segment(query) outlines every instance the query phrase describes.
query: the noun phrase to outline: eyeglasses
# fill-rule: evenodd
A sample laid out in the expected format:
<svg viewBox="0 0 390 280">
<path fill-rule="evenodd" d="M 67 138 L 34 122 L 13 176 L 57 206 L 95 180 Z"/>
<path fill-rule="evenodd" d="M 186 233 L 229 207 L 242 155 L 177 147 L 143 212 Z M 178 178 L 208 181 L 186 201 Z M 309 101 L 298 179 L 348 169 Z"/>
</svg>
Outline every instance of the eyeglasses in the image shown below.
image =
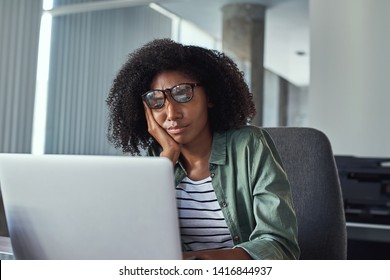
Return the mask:
<svg viewBox="0 0 390 280">
<path fill-rule="evenodd" d="M 191 101 L 193 97 L 195 87 L 201 85 L 197 83 L 182 83 L 169 88 L 163 90 L 157 89 L 151 90 L 147 92 L 142 95 L 143 100 L 145 101 L 149 108 L 154 109 L 159 109 L 163 107 L 166 99 L 167 92 L 169 92 L 171 96 L 176 102 L 181 103 L 185 103 Z"/>
</svg>

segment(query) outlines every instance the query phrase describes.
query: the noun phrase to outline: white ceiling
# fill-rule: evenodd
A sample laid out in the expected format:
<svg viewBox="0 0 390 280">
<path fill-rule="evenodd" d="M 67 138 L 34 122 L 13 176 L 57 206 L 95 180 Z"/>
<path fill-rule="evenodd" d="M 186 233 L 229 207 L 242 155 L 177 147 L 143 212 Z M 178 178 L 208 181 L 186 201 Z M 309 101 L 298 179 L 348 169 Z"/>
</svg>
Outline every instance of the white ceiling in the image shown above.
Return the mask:
<svg viewBox="0 0 390 280">
<path fill-rule="evenodd" d="M 227 4 L 232 3 L 256 3 L 261 4 L 267 7 L 265 29 L 265 43 L 264 64 L 267 69 L 276 73 L 298 86 L 307 86 L 309 82 L 309 13 L 308 4 L 309 0 L 202 0 L 163 0 L 154 2 L 175 14 L 192 22 L 215 37 L 221 40 L 222 34 L 222 7 Z"/>
</svg>

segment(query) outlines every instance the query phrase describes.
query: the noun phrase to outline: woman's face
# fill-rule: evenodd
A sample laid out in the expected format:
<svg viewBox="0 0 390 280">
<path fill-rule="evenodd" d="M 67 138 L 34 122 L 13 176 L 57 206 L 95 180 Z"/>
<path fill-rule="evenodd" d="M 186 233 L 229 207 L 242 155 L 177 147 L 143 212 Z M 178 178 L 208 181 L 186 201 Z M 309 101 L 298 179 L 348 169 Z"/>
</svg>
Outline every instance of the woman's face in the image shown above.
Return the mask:
<svg viewBox="0 0 390 280">
<path fill-rule="evenodd" d="M 163 107 L 159 109 L 155 109 L 151 110 L 154 118 L 159 125 L 177 142 L 183 145 L 202 144 L 206 140 L 211 137 L 208 115 L 208 109 L 210 105 L 204 89 L 201 85 L 193 87 L 193 98 L 188 102 L 184 103 L 180 103 L 172 99 L 172 97 L 169 92 L 166 92 L 166 99 Z M 199 81 L 193 79 L 179 71 L 164 71 L 154 77 L 150 86 L 150 89 L 167 89 L 179 84 L 186 83 L 199 83 Z"/>
</svg>

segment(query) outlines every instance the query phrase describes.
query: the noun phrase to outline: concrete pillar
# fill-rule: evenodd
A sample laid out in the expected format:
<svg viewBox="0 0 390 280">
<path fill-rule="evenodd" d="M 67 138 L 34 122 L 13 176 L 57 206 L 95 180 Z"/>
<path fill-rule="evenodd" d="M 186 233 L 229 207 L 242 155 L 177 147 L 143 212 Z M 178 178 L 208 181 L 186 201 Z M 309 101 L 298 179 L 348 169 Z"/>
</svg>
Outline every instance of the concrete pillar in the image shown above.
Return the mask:
<svg viewBox="0 0 390 280">
<path fill-rule="evenodd" d="M 310 56 L 310 66 L 311 70 L 308 109 L 308 124 L 325 132 L 332 142 L 334 153 L 359 156 L 390 157 L 390 130 L 389 126 L 390 114 L 389 106 L 390 102 L 389 86 L 390 68 L 390 19 L 389 15 L 390 7 L 390 0 L 342 0 L 311 0 L 309 4 L 310 10 Z"/>
<path fill-rule="evenodd" d="M 261 126 L 263 122 L 263 78 L 264 66 L 263 68 L 265 13 L 266 7 L 258 4 L 229 4 L 223 7 L 223 51 L 235 60 L 242 71 L 244 69 L 250 89 L 253 94 L 257 112 L 252 124 Z"/>
</svg>

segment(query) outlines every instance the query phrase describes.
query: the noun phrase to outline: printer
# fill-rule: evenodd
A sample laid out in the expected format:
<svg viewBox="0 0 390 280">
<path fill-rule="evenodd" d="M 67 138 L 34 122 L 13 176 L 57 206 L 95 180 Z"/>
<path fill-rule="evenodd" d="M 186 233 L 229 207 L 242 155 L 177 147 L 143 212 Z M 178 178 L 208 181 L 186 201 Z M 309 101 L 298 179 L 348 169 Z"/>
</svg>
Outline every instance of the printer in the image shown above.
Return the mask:
<svg viewBox="0 0 390 280">
<path fill-rule="evenodd" d="M 355 222 L 362 223 L 390 225 L 390 158 L 372 158 L 366 157 L 344 156 L 335 155 L 335 159 L 339 175 L 343 197 L 346 219 L 347 222 Z"/>
</svg>

